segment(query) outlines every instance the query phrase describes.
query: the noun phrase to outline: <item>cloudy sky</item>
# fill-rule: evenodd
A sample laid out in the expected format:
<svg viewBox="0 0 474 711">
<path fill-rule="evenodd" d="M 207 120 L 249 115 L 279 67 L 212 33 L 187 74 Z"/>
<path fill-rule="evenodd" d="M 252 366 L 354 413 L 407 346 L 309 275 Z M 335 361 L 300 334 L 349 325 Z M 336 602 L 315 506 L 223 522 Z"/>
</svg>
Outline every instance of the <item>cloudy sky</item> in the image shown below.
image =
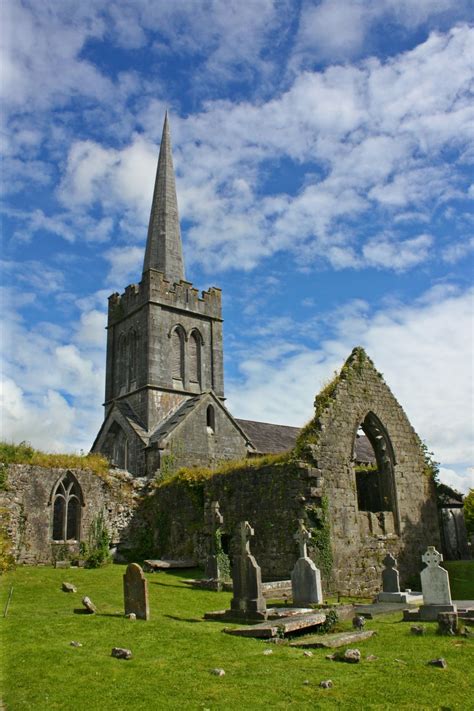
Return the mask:
<svg viewBox="0 0 474 711">
<path fill-rule="evenodd" d="M 188 280 L 201 289 L 214 285 L 223 288 L 227 404 L 235 416 L 300 426 L 311 417 L 314 395 L 358 344 L 364 346 L 442 467 L 442 479 L 464 491 L 474 485 L 472 439 L 473 129 L 474 8 L 470 0 L 83 0 L 3 0 L 1 34 L 2 151 L 2 313 L 3 437 L 52 450 L 88 451 L 101 422 L 104 381 L 106 303 L 109 294 L 139 280 L 164 111 L 169 109 Z"/>
</svg>

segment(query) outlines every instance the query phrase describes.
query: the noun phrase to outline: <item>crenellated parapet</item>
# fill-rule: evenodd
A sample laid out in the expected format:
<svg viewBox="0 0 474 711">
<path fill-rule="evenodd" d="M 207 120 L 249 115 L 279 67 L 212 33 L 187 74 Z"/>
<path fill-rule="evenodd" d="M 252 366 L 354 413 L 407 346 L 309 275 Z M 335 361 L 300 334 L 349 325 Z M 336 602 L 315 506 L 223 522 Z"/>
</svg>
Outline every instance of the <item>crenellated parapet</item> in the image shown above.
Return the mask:
<svg viewBox="0 0 474 711">
<path fill-rule="evenodd" d="M 222 290 L 214 286 L 200 293 L 190 282 L 182 280 L 178 283 L 171 283 L 160 271 L 150 270 L 143 275 L 142 281 L 138 284 L 130 284 L 121 295 L 115 291 L 109 298 L 108 325 L 112 325 L 132 314 L 146 303 L 151 303 L 181 311 L 187 311 L 191 313 L 218 320 L 222 320 Z"/>
</svg>

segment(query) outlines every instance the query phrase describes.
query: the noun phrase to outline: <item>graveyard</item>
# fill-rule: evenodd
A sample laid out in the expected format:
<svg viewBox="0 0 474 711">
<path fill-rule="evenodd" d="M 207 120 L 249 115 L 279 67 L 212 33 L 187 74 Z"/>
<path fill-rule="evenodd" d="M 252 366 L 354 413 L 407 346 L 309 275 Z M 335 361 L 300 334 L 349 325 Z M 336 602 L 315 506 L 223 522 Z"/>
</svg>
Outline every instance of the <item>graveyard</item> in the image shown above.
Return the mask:
<svg viewBox="0 0 474 711">
<path fill-rule="evenodd" d="M 474 638 L 465 635 L 439 635 L 436 622 L 421 622 L 424 634 L 413 634 L 411 622 L 402 622 L 401 611 L 365 619 L 364 630 L 376 633 L 370 637 L 337 649 L 300 646 L 318 635 L 290 637 L 277 643 L 223 633 L 224 628 L 233 629 L 243 625 L 237 621 L 203 619 L 206 612 L 231 609 L 233 593 L 192 587 L 189 581 L 203 576 L 202 571 L 190 569 L 137 574 L 146 581 L 148 606 L 141 619 L 133 619 L 126 607 L 127 585 L 134 585 L 126 566 L 115 564 L 92 570 L 81 568 L 20 567 L 1 577 L 1 610 L 9 609 L 1 624 L 2 697 L 7 709 L 55 709 L 86 708 L 92 711 L 107 708 L 214 709 L 305 708 L 354 708 L 354 698 L 358 708 L 387 708 L 387 704 L 405 709 L 442 708 L 467 709 L 474 661 Z M 452 598 L 473 597 L 473 561 L 448 563 Z M 344 651 L 349 646 L 361 650 L 358 664 L 337 662 L 330 653 Z M 333 632 L 354 633 L 352 618 L 338 621 Z M 131 660 L 111 657 L 113 647 L 131 650 Z M 89 615 L 81 601 L 87 595 L 98 611 Z M 445 669 L 428 665 L 435 658 L 444 658 L 447 665 Z M 61 587 L 66 581 L 76 592 L 65 592 Z M 320 687 L 321 681 L 332 680 L 331 688 Z M 270 604 L 286 608 L 282 600 Z"/>
</svg>

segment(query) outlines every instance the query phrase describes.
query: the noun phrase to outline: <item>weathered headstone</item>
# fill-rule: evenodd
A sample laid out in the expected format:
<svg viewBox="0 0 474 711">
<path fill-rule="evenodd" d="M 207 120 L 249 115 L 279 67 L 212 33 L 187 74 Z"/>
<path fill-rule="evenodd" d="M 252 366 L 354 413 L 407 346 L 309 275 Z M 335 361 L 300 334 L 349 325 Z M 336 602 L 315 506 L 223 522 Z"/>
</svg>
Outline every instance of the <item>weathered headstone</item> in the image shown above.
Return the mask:
<svg viewBox="0 0 474 711">
<path fill-rule="evenodd" d="M 291 576 L 293 605 L 300 606 L 311 604 L 317 604 L 322 602 L 322 597 L 321 576 L 319 570 L 311 559 L 307 556 L 307 544 L 311 537 L 310 531 L 306 528 L 302 519 L 299 522 L 298 530 L 294 537 L 298 543 L 300 556 L 295 565 Z"/>
<path fill-rule="evenodd" d="M 224 520 L 220 510 L 219 501 L 213 501 L 205 507 L 205 526 L 207 534 L 209 537 L 209 554 L 206 559 L 205 574 L 207 578 L 220 581 L 222 572 L 219 567 L 219 562 L 216 537 L 220 528 L 222 527 Z"/>
<path fill-rule="evenodd" d="M 123 577 L 124 591 L 124 597 L 125 615 L 135 614 L 138 619 L 149 620 L 149 609 L 147 583 L 141 567 L 137 563 L 132 563 L 127 566 L 126 572 Z"/>
<path fill-rule="evenodd" d="M 397 561 L 391 553 L 387 553 L 383 561 L 385 567 L 382 573 L 382 590 L 377 597 L 378 602 L 412 603 L 421 602 L 421 596 L 415 592 L 413 595 L 409 589 L 401 593 L 399 579 L 399 572 L 397 568 Z"/>
<path fill-rule="evenodd" d="M 250 619 L 266 619 L 266 603 L 262 593 L 261 570 L 250 551 L 250 539 L 254 534 L 254 530 L 247 521 L 239 522 L 237 532 L 239 549 L 234 557 L 232 569 L 233 594 L 230 615 Z"/>
<path fill-rule="evenodd" d="M 420 620 L 430 620 L 437 621 L 439 612 L 456 612 L 456 606 L 452 604 L 448 572 L 439 566 L 443 559 L 443 555 L 437 551 L 434 546 L 428 546 L 427 551 L 423 554 L 422 559 L 426 566 L 422 571 L 420 575 L 423 595 L 423 604 L 419 609 L 419 616 Z"/>
<path fill-rule="evenodd" d="M 86 596 L 82 598 L 82 603 L 85 608 L 87 613 L 92 614 L 96 613 L 97 612 L 97 608 L 96 607 L 88 596 Z"/>
</svg>

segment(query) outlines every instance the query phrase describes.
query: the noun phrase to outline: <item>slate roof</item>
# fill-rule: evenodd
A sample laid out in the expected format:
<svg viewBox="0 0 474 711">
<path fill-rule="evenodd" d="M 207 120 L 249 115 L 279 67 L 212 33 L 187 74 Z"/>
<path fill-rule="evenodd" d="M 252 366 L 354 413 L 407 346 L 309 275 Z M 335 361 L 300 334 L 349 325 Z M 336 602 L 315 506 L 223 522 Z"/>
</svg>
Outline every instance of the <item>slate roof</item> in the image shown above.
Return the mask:
<svg viewBox="0 0 474 711">
<path fill-rule="evenodd" d="M 197 405 L 200 402 L 202 395 L 197 395 L 186 400 L 160 424 L 150 437 L 150 444 L 158 442 L 172 432 L 175 428 Z"/>
<path fill-rule="evenodd" d="M 301 428 L 242 419 L 236 419 L 236 421 L 247 435 L 258 454 L 277 454 L 291 449 L 294 447 Z M 356 437 L 355 448 L 356 461 L 366 463 L 375 463 L 375 458 L 372 447 L 366 435 Z"/>
</svg>

